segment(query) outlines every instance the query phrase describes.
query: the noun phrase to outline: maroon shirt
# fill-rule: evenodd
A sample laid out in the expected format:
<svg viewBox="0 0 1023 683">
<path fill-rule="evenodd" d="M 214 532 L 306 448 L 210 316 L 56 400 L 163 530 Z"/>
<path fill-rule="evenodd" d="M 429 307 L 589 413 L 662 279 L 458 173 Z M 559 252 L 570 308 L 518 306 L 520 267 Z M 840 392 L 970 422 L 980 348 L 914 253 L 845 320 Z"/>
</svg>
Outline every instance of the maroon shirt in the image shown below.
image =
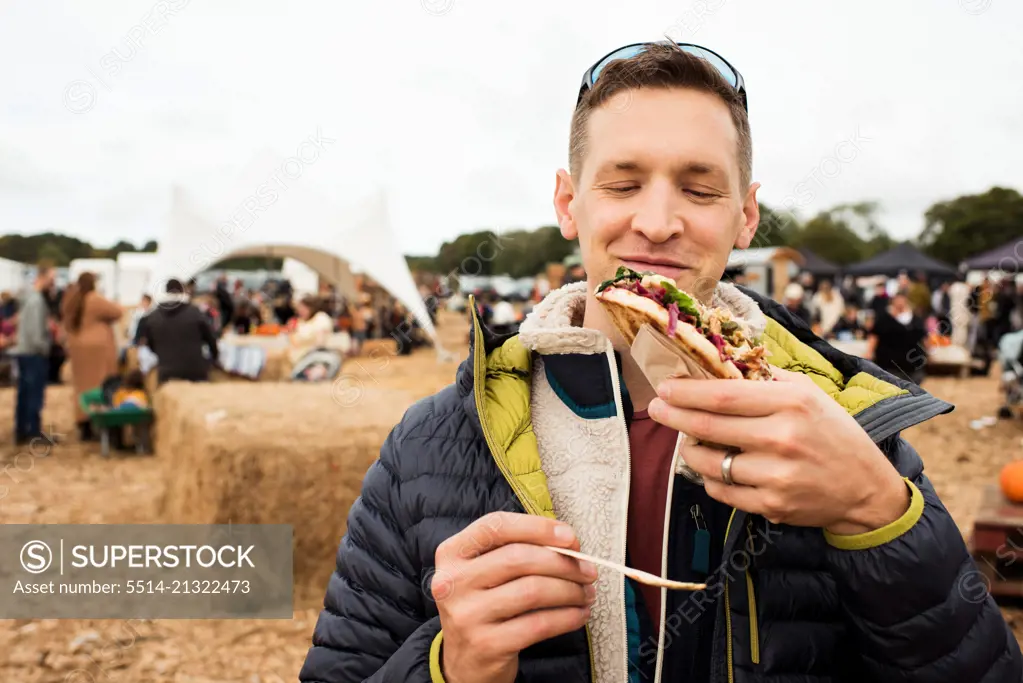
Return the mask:
<svg viewBox="0 0 1023 683">
<path fill-rule="evenodd" d="M 660 577 L 665 512 L 672 457 L 679 433 L 651 419 L 645 410 L 635 412 L 629 430 L 631 454 L 631 478 L 628 513 L 627 546 L 631 566 Z M 640 585 L 654 628 L 660 628 L 660 588 Z"/>
</svg>

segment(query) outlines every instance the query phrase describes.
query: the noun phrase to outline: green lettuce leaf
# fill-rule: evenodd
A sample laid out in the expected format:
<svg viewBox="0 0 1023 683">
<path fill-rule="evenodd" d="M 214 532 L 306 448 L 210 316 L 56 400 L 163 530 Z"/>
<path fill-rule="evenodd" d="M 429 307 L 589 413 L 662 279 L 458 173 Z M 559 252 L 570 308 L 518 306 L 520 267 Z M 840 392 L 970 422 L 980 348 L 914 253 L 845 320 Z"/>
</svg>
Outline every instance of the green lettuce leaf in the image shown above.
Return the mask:
<svg viewBox="0 0 1023 683">
<path fill-rule="evenodd" d="M 665 299 L 666 302 L 675 302 L 681 312 L 684 312 L 694 317 L 699 324 L 701 319 L 700 314 L 695 301 L 690 295 L 677 289 L 674 285 L 666 282 L 660 284 L 664 287 L 666 292 Z"/>
<path fill-rule="evenodd" d="M 611 279 L 604 281 L 598 286 L 597 291 L 602 291 L 624 280 L 641 279 L 641 275 L 638 273 L 624 266 L 620 266 L 617 270 L 615 276 Z"/>
</svg>

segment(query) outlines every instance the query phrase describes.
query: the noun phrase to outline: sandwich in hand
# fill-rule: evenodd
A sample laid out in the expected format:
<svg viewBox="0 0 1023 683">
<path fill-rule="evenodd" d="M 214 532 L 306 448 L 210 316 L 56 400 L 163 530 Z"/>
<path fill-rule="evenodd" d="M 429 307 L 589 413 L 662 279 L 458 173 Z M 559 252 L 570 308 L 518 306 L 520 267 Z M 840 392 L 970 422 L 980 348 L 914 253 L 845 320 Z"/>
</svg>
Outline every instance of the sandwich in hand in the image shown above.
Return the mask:
<svg viewBox="0 0 1023 683">
<path fill-rule="evenodd" d="M 628 343 L 632 345 L 642 325 L 648 324 L 664 335 L 689 359 L 713 377 L 729 379 L 772 380 L 771 372 L 765 359 L 766 349 L 759 339 L 755 339 L 748 326 L 725 308 L 705 306 L 689 294 L 678 289 L 673 280 L 654 273 L 638 273 L 623 266 L 617 270 L 615 277 L 602 283 L 594 294 Z"/>
</svg>

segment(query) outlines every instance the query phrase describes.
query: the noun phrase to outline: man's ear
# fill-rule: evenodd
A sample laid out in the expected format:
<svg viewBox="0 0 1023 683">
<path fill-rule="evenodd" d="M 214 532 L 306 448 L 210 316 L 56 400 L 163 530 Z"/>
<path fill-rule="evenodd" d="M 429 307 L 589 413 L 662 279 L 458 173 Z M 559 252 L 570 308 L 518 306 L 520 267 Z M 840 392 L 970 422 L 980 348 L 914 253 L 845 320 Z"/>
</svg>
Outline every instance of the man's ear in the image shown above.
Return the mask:
<svg viewBox="0 0 1023 683">
<path fill-rule="evenodd" d="M 572 178 L 566 169 L 559 169 L 556 175 L 556 184 L 553 201 L 561 233 L 566 240 L 575 240 L 578 236 L 578 230 L 573 217 L 571 207 L 575 192 Z"/>
<path fill-rule="evenodd" d="M 760 217 L 759 206 L 756 195 L 757 191 L 760 187 L 760 183 L 754 182 L 750 186 L 743 203 L 743 209 L 744 223 L 738 235 L 734 244 L 735 248 L 742 249 L 748 248 L 752 242 L 759 224 Z"/>
</svg>

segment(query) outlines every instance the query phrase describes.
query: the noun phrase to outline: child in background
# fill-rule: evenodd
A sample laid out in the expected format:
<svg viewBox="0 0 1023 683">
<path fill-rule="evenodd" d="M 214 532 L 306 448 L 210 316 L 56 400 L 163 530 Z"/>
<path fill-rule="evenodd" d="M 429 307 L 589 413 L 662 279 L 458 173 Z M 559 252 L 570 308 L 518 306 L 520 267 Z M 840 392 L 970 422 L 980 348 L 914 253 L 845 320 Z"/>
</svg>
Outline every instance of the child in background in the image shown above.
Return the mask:
<svg viewBox="0 0 1023 683">
<path fill-rule="evenodd" d="M 145 380 L 141 370 L 135 369 L 126 374 L 122 384 L 114 393 L 112 403 L 114 409 L 129 408 L 131 407 L 145 409 L 149 407 L 149 400 L 145 390 Z"/>
</svg>

